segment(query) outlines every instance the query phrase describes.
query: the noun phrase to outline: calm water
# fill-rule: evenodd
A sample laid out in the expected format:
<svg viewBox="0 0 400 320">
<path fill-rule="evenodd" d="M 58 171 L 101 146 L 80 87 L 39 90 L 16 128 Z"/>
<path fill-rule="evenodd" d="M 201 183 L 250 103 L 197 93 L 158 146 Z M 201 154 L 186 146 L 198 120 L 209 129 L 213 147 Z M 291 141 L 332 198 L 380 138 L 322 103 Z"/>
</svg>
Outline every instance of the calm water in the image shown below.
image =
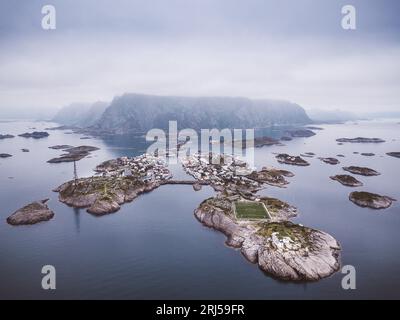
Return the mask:
<svg viewBox="0 0 400 320">
<path fill-rule="evenodd" d="M 318 156 L 329 157 L 340 153 L 345 155 L 340 166 L 330 166 L 317 159 L 309 159 L 311 166 L 306 168 L 282 166 L 296 173 L 287 189 L 268 187 L 262 193 L 276 196 L 297 206 L 300 211 L 297 222 L 326 231 L 338 239 L 342 246 L 342 262 L 357 267 L 357 291 L 342 291 L 340 273 L 316 283 L 298 284 L 281 282 L 270 278 L 244 259 L 240 253 L 224 245 L 225 236 L 204 227 L 193 217 L 193 211 L 202 200 L 214 194 L 209 187 L 195 193 L 190 186 L 166 186 L 140 197 L 130 204 L 124 205 L 118 213 L 98 218 L 94 217 L 82 210 L 74 210 L 57 201 L 57 196 L 52 189 L 73 176 L 72 164 L 47 165 L 46 161 L 61 153 L 47 148 L 54 144 L 93 145 L 102 148 L 77 164 L 79 176 L 90 175 L 95 165 L 104 160 L 124 155 L 133 156 L 141 153 L 146 148 L 142 138 L 115 138 L 108 140 L 81 140 L 81 136 L 52 130 L 49 138 L 38 140 L 17 138 L 0 141 L 0 153 L 14 154 L 12 158 L 0 159 L 0 298 L 75 298 L 170 299 L 179 298 L 220 299 L 339 298 L 400 298 L 400 252 L 398 248 L 400 241 L 400 207 L 398 203 L 388 210 L 380 211 L 358 208 L 347 199 L 352 189 L 330 180 L 329 176 L 341 172 L 341 165 L 365 165 L 380 171 L 383 175 L 376 177 L 360 177 L 365 185 L 360 189 L 388 195 L 400 199 L 400 159 L 385 156 L 385 152 L 400 151 L 400 124 L 384 121 L 341 125 L 328 125 L 314 137 L 294 140 L 282 147 L 274 146 L 255 150 L 257 166 L 270 165 L 278 166 L 272 152 L 286 152 L 292 154 L 315 152 Z M 29 202 L 50 197 L 49 205 L 57 215 L 49 222 L 26 227 L 10 227 L 5 221 L 8 215 Z M 54 124 L 38 122 L 0 122 L 0 134 L 18 134 L 28 131 L 41 130 Z M 55 265 L 57 272 L 57 290 L 50 292 L 41 290 L 41 267 L 48 264 Z M 387 143 L 376 145 L 336 144 L 335 138 L 357 136 L 386 138 Z M 376 153 L 376 157 L 365 157 L 353 154 L 354 151 Z M 173 171 L 179 176 L 185 175 L 177 168 Z M 22 153 L 21 148 L 29 148 L 31 153 Z"/>
</svg>

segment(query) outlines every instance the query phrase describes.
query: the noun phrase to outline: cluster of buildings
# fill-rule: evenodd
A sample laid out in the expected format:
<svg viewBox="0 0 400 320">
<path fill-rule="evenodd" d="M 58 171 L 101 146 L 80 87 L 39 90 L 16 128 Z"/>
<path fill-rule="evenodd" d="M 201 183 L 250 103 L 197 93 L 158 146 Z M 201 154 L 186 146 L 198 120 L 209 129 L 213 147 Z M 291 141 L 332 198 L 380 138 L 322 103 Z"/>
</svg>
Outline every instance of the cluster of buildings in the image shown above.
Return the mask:
<svg viewBox="0 0 400 320">
<path fill-rule="evenodd" d="M 148 154 L 144 154 L 133 158 L 123 157 L 107 161 L 98 166 L 95 171 L 96 171 L 104 176 L 127 177 L 131 176 L 142 180 L 145 182 L 151 182 L 167 180 L 173 177 L 165 162 L 160 158 Z"/>
<path fill-rule="evenodd" d="M 256 188 L 260 185 L 256 182 L 245 177 L 254 171 L 253 169 L 248 167 L 246 163 L 227 155 L 203 154 L 198 153 L 181 160 L 181 162 L 185 171 L 196 179 L 200 181 L 208 182 L 212 185 L 216 186 L 237 185 L 246 186 L 250 188 Z"/>
</svg>

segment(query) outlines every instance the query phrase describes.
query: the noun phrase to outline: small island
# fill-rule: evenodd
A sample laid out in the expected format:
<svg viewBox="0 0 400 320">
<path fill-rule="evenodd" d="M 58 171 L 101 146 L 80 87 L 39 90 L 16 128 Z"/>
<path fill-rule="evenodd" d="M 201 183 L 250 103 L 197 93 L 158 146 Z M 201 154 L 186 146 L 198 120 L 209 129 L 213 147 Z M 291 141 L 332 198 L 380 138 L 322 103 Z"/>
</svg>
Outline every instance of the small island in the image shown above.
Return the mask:
<svg viewBox="0 0 400 320">
<path fill-rule="evenodd" d="M 366 176 L 376 176 L 380 175 L 380 173 L 372 169 L 366 167 L 350 166 L 348 167 L 343 167 L 343 170 L 354 174 Z"/>
<path fill-rule="evenodd" d="M 385 141 L 385 140 L 378 138 L 372 138 L 359 137 L 355 138 L 342 138 L 336 139 L 337 142 L 344 143 L 384 143 Z"/>
<path fill-rule="evenodd" d="M 0 153 L 0 158 L 7 158 L 12 157 L 12 155 L 7 153 Z"/>
<path fill-rule="evenodd" d="M 342 185 L 350 187 L 358 187 L 363 186 L 363 183 L 358 180 L 352 176 L 348 175 L 334 175 L 336 176 L 331 176 L 330 179 L 340 182 Z"/>
<path fill-rule="evenodd" d="M 368 153 L 361 153 L 362 156 L 365 156 L 370 157 L 375 156 L 375 154 L 370 152 L 366 152 Z"/>
<path fill-rule="evenodd" d="M 385 153 L 388 155 L 392 157 L 400 158 L 400 152 L 388 152 L 390 153 Z"/>
<path fill-rule="evenodd" d="M 54 145 L 56 146 L 52 146 L 48 147 L 49 149 L 58 150 L 63 150 L 73 148 L 73 146 L 69 145 Z"/>
<path fill-rule="evenodd" d="M 276 158 L 279 163 L 291 165 L 302 166 L 309 166 L 310 164 L 305 160 L 299 156 L 291 156 L 287 154 L 280 154 L 276 155 Z"/>
<path fill-rule="evenodd" d="M 162 182 L 171 178 L 171 175 L 164 162 L 153 156 L 146 155 L 130 159 L 125 157 L 107 161 L 97 166 L 96 171 L 102 176 L 94 176 L 70 181 L 65 183 L 54 190 L 59 193 L 59 200 L 68 205 L 77 208 L 86 208 L 89 213 L 99 216 L 111 213 L 117 212 L 122 204 L 133 201 L 139 195 L 143 193 L 148 192 L 160 186 Z"/>
<path fill-rule="evenodd" d="M 392 202 L 397 200 L 387 196 L 380 196 L 382 195 L 366 192 L 352 192 L 349 196 L 350 201 L 361 207 L 366 207 L 379 210 L 380 209 L 384 209 L 389 208 L 392 204 Z"/>
<path fill-rule="evenodd" d="M 0 135 L 0 140 L 6 139 L 10 139 L 16 137 L 14 135 L 6 134 L 5 135 L 1 134 Z"/>
<path fill-rule="evenodd" d="M 287 131 L 290 137 L 295 138 L 300 138 L 304 137 L 306 138 L 311 137 L 316 135 L 314 132 L 308 129 L 293 129 L 295 130 L 291 130 Z"/>
<path fill-rule="evenodd" d="M 318 158 L 325 163 L 332 165 L 336 165 L 340 163 L 341 162 L 337 159 L 332 157 L 327 157 L 329 158 Z"/>
<path fill-rule="evenodd" d="M 195 211 L 196 218 L 204 225 L 224 233 L 227 237 L 226 245 L 240 250 L 244 257 L 249 261 L 257 264 L 265 272 L 279 279 L 289 281 L 315 281 L 328 276 L 339 270 L 340 266 L 339 255 L 340 251 L 340 245 L 333 237 L 326 233 L 290 222 L 286 220 L 297 213 L 293 207 L 277 199 L 265 198 L 259 198 L 256 202 L 224 196 L 222 194 L 216 197 L 205 200 Z"/>
<path fill-rule="evenodd" d="M 51 159 L 46 162 L 50 163 L 56 163 L 71 162 L 78 161 L 88 156 L 91 152 L 99 150 L 99 148 L 91 146 L 81 146 L 77 147 L 73 147 L 65 149 L 62 149 L 62 151 L 67 152 L 56 158 Z M 51 147 L 49 148 L 56 149 L 62 146 L 53 146 L 55 147 Z"/>
<path fill-rule="evenodd" d="M 44 199 L 46 200 L 37 201 L 29 204 L 18 210 L 11 215 L 7 219 L 7 223 L 14 226 L 23 225 L 32 225 L 41 222 L 51 220 L 54 216 L 54 212 L 48 208 L 47 203 L 49 199 Z"/>
<path fill-rule="evenodd" d="M 292 177 L 295 175 L 294 174 L 288 171 L 274 168 L 269 168 L 265 167 L 261 169 L 263 170 L 258 171 L 254 171 L 249 175 L 246 177 L 260 183 L 264 183 L 270 185 L 278 187 L 283 187 L 290 183 L 284 178 L 287 177 Z"/>
<path fill-rule="evenodd" d="M 36 132 L 28 133 L 24 133 L 17 136 L 27 138 L 40 139 L 45 138 L 49 136 L 49 133 L 45 132 L 40 132 L 34 131 Z"/>
</svg>

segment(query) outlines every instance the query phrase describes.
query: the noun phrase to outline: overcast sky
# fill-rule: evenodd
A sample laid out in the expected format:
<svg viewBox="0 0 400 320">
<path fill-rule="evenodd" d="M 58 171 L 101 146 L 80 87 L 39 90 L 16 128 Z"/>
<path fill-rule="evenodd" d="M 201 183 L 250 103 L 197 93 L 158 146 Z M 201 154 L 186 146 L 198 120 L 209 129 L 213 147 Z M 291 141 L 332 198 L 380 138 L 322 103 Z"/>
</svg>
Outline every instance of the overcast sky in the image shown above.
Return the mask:
<svg viewBox="0 0 400 320">
<path fill-rule="evenodd" d="M 125 92 L 197 96 L 217 95 L 283 99 L 298 103 L 307 108 L 340 109 L 352 111 L 399 110 L 400 98 L 400 0 L 328 0 L 149 0 L 46 0 L 0 0 L 0 109 L 37 108 L 56 108 L 74 102 L 108 101 Z M 41 28 L 41 7 L 46 4 L 53 4 L 57 11 L 57 30 L 46 31 Z M 341 26 L 341 7 L 347 4 L 353 4 L 357 10 L 357 30 L 344 30 Z"/>
</svg>

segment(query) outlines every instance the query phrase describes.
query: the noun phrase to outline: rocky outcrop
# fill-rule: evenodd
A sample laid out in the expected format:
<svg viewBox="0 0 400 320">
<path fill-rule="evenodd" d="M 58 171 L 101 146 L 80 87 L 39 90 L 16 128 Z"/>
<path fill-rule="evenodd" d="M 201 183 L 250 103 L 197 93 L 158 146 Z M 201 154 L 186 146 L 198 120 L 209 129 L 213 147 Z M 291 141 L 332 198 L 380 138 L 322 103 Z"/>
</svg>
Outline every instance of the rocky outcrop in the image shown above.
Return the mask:
<svg viewBox="0 0 400 320">
<path fill-rule="evenodd" d="M 372 138 L 359 137 L 355 138 L 342 138 L 336 139 L 337 142 L 344 143 L 348 142 L 349 143 L 384 143 L 385 141 L 385 140 L 378 138 Z"/>
<path fill-rule="evenodd" d="M 145 183 L 131 177 L 123 177 L 119 178 L 111 177 L 91 177 L 89 178 L 84 178 L 67 182 L 56 188 L 54 191 L 59 193 L 59 201 L 76 208 L 87 208 L 88 212 L 98 216 L 107 214 L 117 212 L 122 204 L 133 201 L 139 195 L 143 193 L 148 192 L 160 186 L 160 183 Z"/>
<path fill-rule="evenodd" d="M 41 222 L 50 220 L 54 217 L 54 213 L 48 208 L 47 203 L 48 199 L 45 200 L 37 201 L 27 205 L 13 213 L 12 215 L 7 218 L 7 223 L 14 226 L 19 225 L 32 225 Z"/>
<path fill-rule="evenodd" d="M 259 148 L 266 146 L 278 145 L 282 145 L 279 140 L 274 139 L 266 136 L 262 137 L 256 137 L 254 140 L 254 147 Z M 247 147 L 247 143 L 243 143 L 245 144 L 242 144 L 243 149 Z"/>
<path fill-rule="evenodd" d="M 387 153 L 387 155 L 398 158 L 400 158 L 400 152 L 391 152 Z"/>
<path fill-rule="evenodd" d="M 299 156 L 291 156 L 287 154 L 280 154 L 276 155 L 276 159 L 277 159 L 279 163 L 291 165 L 302 166 L 309 166 L 310 164 Z"/>
<path fill-rule="evenodd" d="M 387 196 L 380 196 L 382 195 L 366 192 L 352 192 L 349 196 L 350 201 L 361 207 L 367 207 L 373 209 L 384 209 L 389 208 L 392 204 L 392 202 L 397 200 Z"/>
<path fill-rule="evenodd" d="M 274 168 L 263 167 L 262 170 L 258 171 L 254 171 L 249 175 L 245 176 L 250 179 L 251 179 L 260 183 L 264 183 L 270 185 L 278 187 L 285 187 L 285 186 L 290 183 L 284 178 L 287 177 L 291 177 L 295 176 L 291 172 Z"/>
<path fill-rule="evenodd" d="M 54 145 L 56 146 L 52 146 L 48 147 L 49 149 L 58 150 L 64 150 L 69 149 L 74 147 L 70 145 Z"/>
<path fill-rule="evenodd" d="M 152 190 L 171 179 L 171 174 L 164 161 L 150 155 L 145 154 L 134 158 L 124 157 L 107 161 L 95 168 L 103 176 L 95 176 L 73 180 L 65 183 L 53 190 L 59 193 L 59 201 L 76 208 L 88 208 L 87 212 L 97 215 L 102 215 L 117 212 L 122 204 L 133 201 L 139 195 Z M 193 184 L 197 181 L 191 181 Z"/>
<path fill-rule="evenodd" d="M 340 163 L 341 162 L 337 159 L 332 157 L 327 157 L 329 158 L 318 158 L 325 163 L 332 165 L 336 165 Z"/>
<path fill-rule="evenodd" d="M 6 134 L 5 135 L 1 134 L 0 135 L 0 140 L 6 139 L 10 139 L 16 137 L 14 135 Z"/>
<path fill-rule="evenodd" d="M 19 135 L 19 137 L 30 138 L 36 139 L 40 139 L 45 138 L 49 136 L 49 133 L 45 132 L 40 132 L 34 131 L 36 132 L 28 133 L 24 133 Z"/>
<path fill-rule="evenodd" d="M 104 196 L 102 196 L 97 198 L 94 202 L 86 211 L 90 213 L 97 216 L 101 216 L 107 214 L 114 213 L 120 210 L 120 206 L 123 202 L 119 203 L 117 202 L 117 198 Z"/>
<path fill-rule="evenodd" d="M 99 148 L 91 146 L 81 146 L 79 147 L 75 147 L 64 149 L 62 150 L 66 152 L 66 154 L 64 154 L 59 157 L 51 159 L 46 162 L 51 163 L 58 163 L 69 162 L 78 161 L 84 158 L 94 151 L 99 150 Z M 60 146 L 55 146 L 51 148 L 53 149 L 57 149 L 57 147 L 62 147 Z"/>
<path fill-rule="evenodd" d="M 228 209 L 220 208 L 205 200 L 195 211 L 196 218 L 206 226 L 222 232 L 227 236 L 227 245 L 240 249 L 241 253 L 252 263 L 256 263 L 265 272 L 282 280 L 293 281 L 315 281 L 328 276 L 339 270 L 340 266 L 339 256 L 340 245 L 333 237 L 326 233 L 289 222 L 260 222 L 238 221 Z"/>
<path fill-rule="evenodd" d="M 362 156 L 365 156 L 370 157 L 375 156 L 375 154 L 370 152 L 366 152 L 368 153 L 361 153 Z"/>
<path fill-rule="evenodd" d="M 348 167 L 343 167 L 343 170 L 354 174 L 366 176 L 376 176 L 380 175 L 380 173 L 372 169 L 366 167 L 350 166 Z"/>
<path fill-rule="evenodd" d="M 340 182 L 342 185 L 350 187 L 358 187 L 363 186 L 363 183 L 358 180 L 352 176 L 348 175 L 334 175 L 336 176 L 331 176 L 330 179 Z"/>
<path fill-rule="evenodd" d="M 291 130 L 287 131 L 290 137 L 295 138 L 307 137 L 306 138 L 316 135 L 314 132 L 308 129 L 293 129 L 295 130 Z"/>
<path fill-rule="evenodd" d="M 10 154 L 4 153 L 0 153 L 0 158 L 8 158 L 13 156 Z"/>
<path fill-rule="evenodd" d="M 200 191 L 202 189 L 202 185 L 198 183 L 195 183 L 194 185 L 193 183 L 193 187 L 194 191 Z"/>
</svg>

